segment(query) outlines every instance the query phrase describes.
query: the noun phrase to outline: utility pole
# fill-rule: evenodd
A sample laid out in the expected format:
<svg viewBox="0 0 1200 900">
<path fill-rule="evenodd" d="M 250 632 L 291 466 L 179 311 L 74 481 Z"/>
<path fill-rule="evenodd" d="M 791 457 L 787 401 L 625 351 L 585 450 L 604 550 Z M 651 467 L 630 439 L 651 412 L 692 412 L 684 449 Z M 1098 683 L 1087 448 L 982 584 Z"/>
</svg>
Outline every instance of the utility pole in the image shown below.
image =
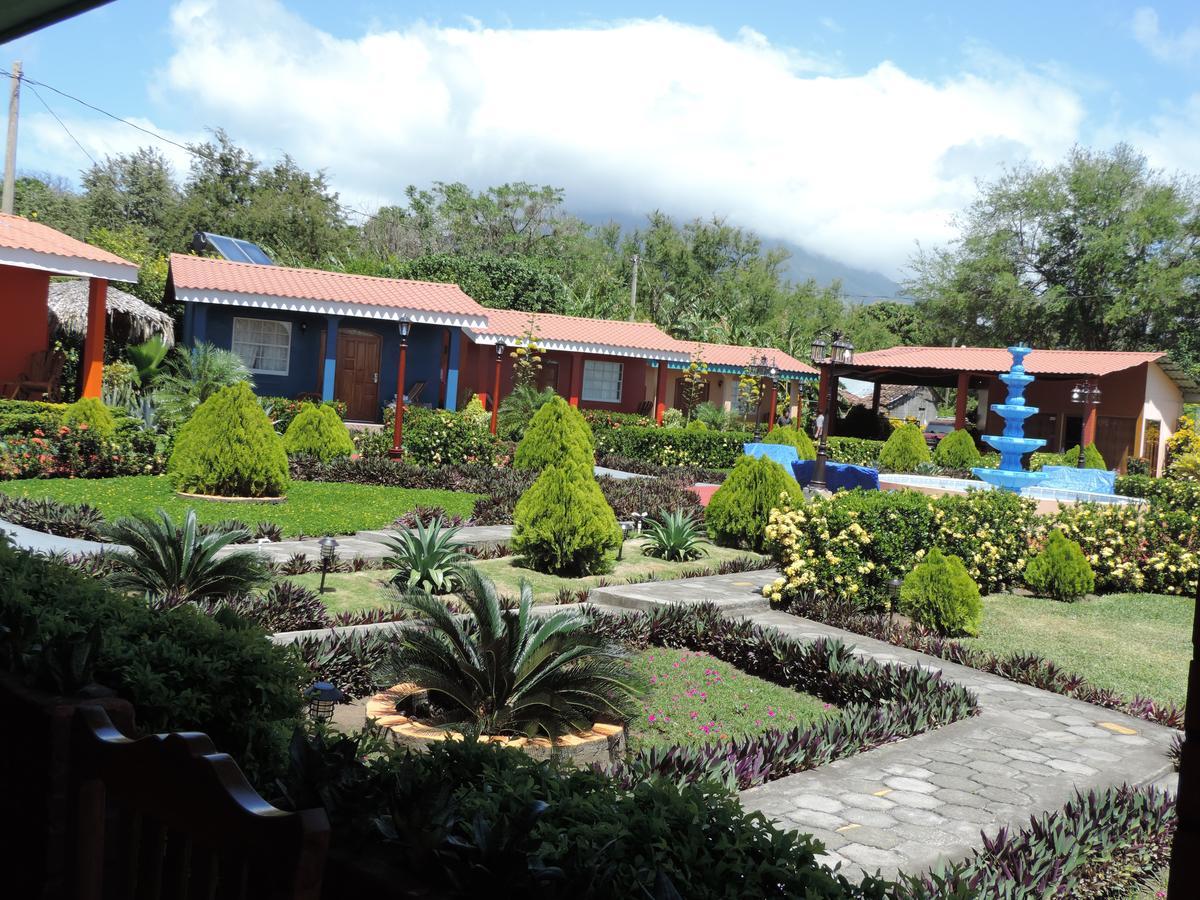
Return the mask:
<svg viewBox="0 0 1200 900">
<path fill-rule="evenodd" d="M 6 214 L 12 214 L 14 206 L 16 150 L 20 93 L 20 83 L 22 75 L 22 65 L 20 61 L 14 61 L 12 69 L 4 174 L 2 199 L 0 199 L 0 211 Z"/>
<path fill-rule="evenodd" d="M 632 268 L 631 301 L 631 307 L 629 319 L 631 322 L 635 320 L 637 297 L 639 255 L 635 253 L 632 258 Z"/>
</svg>

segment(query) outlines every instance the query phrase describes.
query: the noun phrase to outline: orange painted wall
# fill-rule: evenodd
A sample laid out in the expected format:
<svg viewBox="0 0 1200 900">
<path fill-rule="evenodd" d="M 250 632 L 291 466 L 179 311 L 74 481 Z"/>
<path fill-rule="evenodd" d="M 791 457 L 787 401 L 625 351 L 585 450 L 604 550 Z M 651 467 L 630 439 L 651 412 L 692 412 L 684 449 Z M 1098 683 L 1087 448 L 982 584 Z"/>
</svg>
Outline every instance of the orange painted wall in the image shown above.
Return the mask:
<svg viewBox="0 0 1200 900">
<path fill-rule="evenodd" d="M 15 380 L 27 367 L 30 355 L 48 349 L 49 335 L 47 300 L 50 274 L 33 270 L 9 266 L 0 266 L 0 308 L 3 324 L 0 328 L 0 382 Z"/>
</svg>

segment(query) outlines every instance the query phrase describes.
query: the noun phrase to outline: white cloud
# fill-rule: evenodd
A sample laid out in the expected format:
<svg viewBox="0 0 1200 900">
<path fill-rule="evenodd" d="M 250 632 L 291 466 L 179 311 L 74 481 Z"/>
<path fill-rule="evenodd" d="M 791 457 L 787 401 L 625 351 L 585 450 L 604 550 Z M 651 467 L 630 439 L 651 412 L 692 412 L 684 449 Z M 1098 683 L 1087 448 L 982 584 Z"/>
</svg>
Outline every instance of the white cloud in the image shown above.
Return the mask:
<svg viewBox="0 0 1200 900">
<path fill-rule="evenodd" d="M 305 166 L 323 167 L 351 203 L 394 202 L 407 184 L 459 179 L 478 187 L 518 179 L 561 185 L 573 209 L 633 216 L 659 207 L 680 215 L 723 214 L 760 232 L 854 264 L 896 273 L 919 241 L 947 238 L 948 218 L 973 196 L 975 177 L 994 177 L 1000 163 L 1057 161 L 1077 138 L 1084 111 L 1076 92 L 1039 73 L 1012 64 L 932 82 L 913 77 L 886 60 L 863 74 L 833 75 L 822 61 L 745 29 L 732 39 L 707 29 L 659 19 L 552 30 L 439 27 L 421 23 L 344 40 L 322 32 L 272 1 L 185 0 L 172 13 L 174 50 L 160 86 L 197 123 L 223 124 L 236 138 L 268 156 L 287 149 Z"/>
<path fill-rule="evenodd" d="M 1135 12 L 1132 23 L 1132 28 L 1135 39 L 1156 58 L 1164 62 L 1180 64 L 1187 64 L 1200 56 L 1200 25 L 1193 25 L 1174 35 L 1165 34 L 1161 29 L 1157 11 L 1150 7 L 1140 7 Z"/>
</svg>

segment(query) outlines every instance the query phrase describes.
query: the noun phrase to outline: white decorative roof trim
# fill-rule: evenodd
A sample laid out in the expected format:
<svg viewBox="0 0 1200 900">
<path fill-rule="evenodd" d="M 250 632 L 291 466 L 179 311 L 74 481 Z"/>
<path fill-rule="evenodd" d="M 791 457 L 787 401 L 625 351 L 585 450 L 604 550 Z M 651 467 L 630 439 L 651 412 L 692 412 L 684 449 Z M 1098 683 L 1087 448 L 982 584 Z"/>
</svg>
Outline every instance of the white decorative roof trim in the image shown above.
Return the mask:
<svg viewBox="0 0 1200 900">
<path fill-rule="evenodd" d="M 600 355 L 687 362 L 689 355 L 684 352 L 638 348 L 619 345 L 611 345 L 574 341 L 550 340 L 535 336 L 535 341 L 541 349 L 566 352 L 590 353 Z M 501 342 L 509 346 L 519 346 L 525 344 L 525 335 L 500 335 L 488 333 L 468 332 L 468 336 L 475 344 L 491 346 Z"/>
<path fill-rule="evenodd" d="M 185 302 L 325 315 L 337 315 L 384 321 L 398 321 L 404 315 L 413 323 L 472 328 L 485 328 L 488 322 L 484 316 L 365 304 L 219 291 L 183 289 L 175 288 L 176 299 Z"/>
<path fill-rule="evenodd" d="M 0 247 L 0 264 L 43 271 L 51 274 L 93 278 L 101 278 L 112 281 L 137 283 L 138 279 L 138 267 L 132 264 L 119 264 L 29 250 Z"/>
</svg>

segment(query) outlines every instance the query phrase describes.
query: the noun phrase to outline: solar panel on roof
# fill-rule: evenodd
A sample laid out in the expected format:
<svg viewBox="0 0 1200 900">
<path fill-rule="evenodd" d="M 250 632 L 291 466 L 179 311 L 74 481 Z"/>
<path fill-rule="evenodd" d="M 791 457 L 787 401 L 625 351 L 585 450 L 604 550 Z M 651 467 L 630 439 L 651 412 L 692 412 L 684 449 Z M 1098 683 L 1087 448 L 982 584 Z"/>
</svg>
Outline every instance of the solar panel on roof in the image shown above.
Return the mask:
<svg viewBox="0 0 1200 900">
<path fill-rule="evenodd" d="M 240 239 L 208 232 L 197 232 L 193 241 L 193 248 L 199 252 L 215 252 L 227 260 L 268 265 L 274 265 L 273 260 L 256 244 Z"/>
</svg>

